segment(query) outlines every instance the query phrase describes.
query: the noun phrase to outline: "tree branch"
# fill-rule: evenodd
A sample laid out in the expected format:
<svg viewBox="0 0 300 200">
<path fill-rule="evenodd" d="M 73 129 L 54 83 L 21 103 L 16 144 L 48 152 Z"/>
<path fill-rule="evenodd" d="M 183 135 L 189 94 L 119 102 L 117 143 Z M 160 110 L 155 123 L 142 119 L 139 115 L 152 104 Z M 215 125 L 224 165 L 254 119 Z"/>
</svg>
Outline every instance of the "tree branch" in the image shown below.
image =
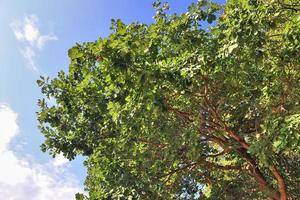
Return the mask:
<svg viewBox="0 0 300 200">
<path fill-rule="evenodd" d="M 276 167 L 277 166 L 273 165 L 271 167 L 271 171 L 275 178 L 276 178 L 280 194 L 280 200 L 287 200 L 287 195 L 286 186 L 284 180 L 279 171 Z"/>
</svg>

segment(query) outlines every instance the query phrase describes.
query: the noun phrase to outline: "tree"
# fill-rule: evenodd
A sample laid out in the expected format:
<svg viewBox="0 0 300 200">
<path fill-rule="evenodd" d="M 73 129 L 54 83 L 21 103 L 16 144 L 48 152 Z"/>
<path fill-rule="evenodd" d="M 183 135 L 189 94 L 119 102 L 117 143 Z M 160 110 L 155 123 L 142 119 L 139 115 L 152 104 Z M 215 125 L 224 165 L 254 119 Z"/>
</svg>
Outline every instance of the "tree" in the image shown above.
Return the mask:
<svg viewBox="0 0 300 200">
<path fill-rule="evenodd" d="M 46 99 L 40 99 L 38 116 L 41 131 L 46 139 L 42 147 L 42 151 L 48 151 L 53 156 L 62 152 L 66 158 L 72 159 L 79 154 L 86 156 L 85 165 L 89 171 L 85 184 L 89 197 L 77 194 L 77 199 L 223 199 L 264 199 L 268 198 L 278 200 L 299 199 L 300 163 L 299 149 L 300 135 L 300 7 L 297 1 L 255 0 L 228 0 L 225 6 L 203 0 L 191 5 L 186 13 L 178 15 L 167 13 L 168 4 L 153 3 L 156 10 L 155 21 L 151 24 L 134 23 L 126 25 L 119 20 L 112 20 L 112 33 L 106 38 L 101 38 L 97 41 L 78 44 L 69 50 L 70 63 L 68 74 L 61 70 L 56 78 L 51 79 L 43 77 L 37 81 Z M 46 98 L 54 98 L 57 103 L 51 107 L 47 105 Z M 213 24 L 207 29 L 204 23 Z"/>
</svg>

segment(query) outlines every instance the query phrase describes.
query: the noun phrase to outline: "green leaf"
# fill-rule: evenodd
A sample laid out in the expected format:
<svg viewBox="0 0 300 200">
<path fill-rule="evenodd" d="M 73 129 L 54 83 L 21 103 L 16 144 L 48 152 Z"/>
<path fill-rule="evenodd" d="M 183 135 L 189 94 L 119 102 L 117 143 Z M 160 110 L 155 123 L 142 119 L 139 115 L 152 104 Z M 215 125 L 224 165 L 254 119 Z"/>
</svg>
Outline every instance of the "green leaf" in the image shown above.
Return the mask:
<svg viewBox="0 0 300 200">
<path fill-rule="evenodd" d="M 80 51 L 79 47 L 76 46 L 68 50 L 68 56 L 72 59 L 74 59 L 82 57 L 84 54 Z"/>
<path fill-rule="evenodd" d="M 212 14 L 210 14 L 207 16 L 207 20 L 209 24 L 214 23 L 212 22 L 216 20 L 216 15 Z"/>
</svg>

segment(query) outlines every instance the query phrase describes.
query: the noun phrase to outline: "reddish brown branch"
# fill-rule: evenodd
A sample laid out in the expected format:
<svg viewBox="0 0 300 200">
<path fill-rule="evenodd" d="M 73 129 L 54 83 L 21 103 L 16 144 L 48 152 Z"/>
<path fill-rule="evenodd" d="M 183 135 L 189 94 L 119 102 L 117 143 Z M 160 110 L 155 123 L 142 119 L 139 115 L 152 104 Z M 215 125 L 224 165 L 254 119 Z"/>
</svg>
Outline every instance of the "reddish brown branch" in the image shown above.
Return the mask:
<svg viewBox="0 0 300 200">
<path fill-rule="evenodd" d="M 261 191 L 265 191 L 269 197 L 270 197 L 275 200 L 285 200 L 287 199 L 286 188 L 284 181 L 278 169 L 273 165 L 271 168 L 271 170 L 274 176 L 277 181 L 279 192 L 275 191 L 267 182 L 265 178 L 260 170 L 258 165 L 254 159 L 248 154 L 247 150 L 248 150 L 250 146 L 244 139 L 229 128 L 224 121 L 223 121 L 218 113 L 217 109 L 215 109 L 210 100 L 208 96 L 208 81 L 207 77 L 202 77 L 204 82 L 204 102 L 209 109 L 208 110 L 213 118 L 223 127 L 223 131 L 226 133 L 229 138 L 231 138 L 239 144 L 242 147 L 237 149 L 238 153 L 244 158 L 250 167 L 250 172 L 257 182 Z M 216 140 L 218 144 L 222 144 L 221 142 Z"/>
<path fill-rule="evenodd" d="M 178 110 L 179 109 L 174 108 L 170 105 L 168 103 L 168 97 L 165 97 L 165 102 L 168 108 L 168 110 L 174 113 L 180 118 L 185 121 L 192 122 L 194 121 L 189 117 L 193 116 L 193 113 L 186 112 Z"/>
<path fill-rule="evenodd" d="M 244 158 L 249 165 L 251 174 L 255 179 L 259 185 L 259 189 L 262 191 L 266 192 L 266 194 L 270 197 L 275 200 L 280 200 L 280 196 L 278 192 L 277 192 L 271 187 L 270 187 L 262 173 L 259 168 L 257 163 L 256 162 L 247 152 L 244 148 L 240 148 L 239 150 L 238 148 L 238 153 Z"/>
<path fill-rule="evenodd" d="M 286 186 L 284 180 L 279 171 L 275 166 L 276 165 L 272 165 L 271 168 L 272 173 L 274 176 L 276 178 L 279 189 L 280 195 L 280 200 L 287 200 L 287 195 Z"/>
</svg>

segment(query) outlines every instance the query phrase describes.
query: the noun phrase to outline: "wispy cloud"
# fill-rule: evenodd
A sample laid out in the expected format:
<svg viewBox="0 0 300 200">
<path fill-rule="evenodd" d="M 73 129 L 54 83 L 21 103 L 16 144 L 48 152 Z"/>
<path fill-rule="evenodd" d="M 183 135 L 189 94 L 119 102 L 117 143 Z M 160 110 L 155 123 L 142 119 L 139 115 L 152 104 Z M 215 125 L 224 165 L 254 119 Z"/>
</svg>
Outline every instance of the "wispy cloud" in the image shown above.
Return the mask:
<svg viewBox="0 0 300 200">
<path fill-rule="evenodd" d="M 36 72 L 38 72 L 39 71 L 35 63 L 35 58 L 36 54 L 34 50 L 32 50 L 34 49 L 28 46 L 27 46 L 25 47 L 24 48 L 20 50 L 21 54 L 26 61 L 28 67 L 32 70 Z"/>
<path fill-rule="evenodd" d="M 44 35 L 40 33 L 38 16 L 33 15 L 26 15 L 23 20 L 16 20 L 11 23 L 10 26 L 17 40 L 23 43 L 23 47 L 21 49 L 21 53 L 26 62 L 28 67 L 32 70 L 36 72 L 38 72 L 38 68 L 35 61 L 36 55 L 36 51 L 40 50 L 44 47 L 47 42 L 51 41 L 58 40 L 57 36 L 53 33 L 47 34 Z"/>
<path fill-rule="evenodd" d="M 60 200 L 67 200 L 74 199 L 74 194 L 83 190 L 79 187 L 78 180 L 70 172 L 66 166 L 67 160 L 60 156 L 55 160 L 43 165 L 34 161 L 30 161 L 23 157 L 18 157 L 14 151 L 9 146 L 13 138 L 19 134 L 19 127 L 17 123 L 17 114 L 8 106 L 0 103 L 0 161 L 1 165 L 0 176 L 0 193 L 1 199 L 6 199 L 21 200 L 25 199 L 30 200 L 51 200 L 55 199 Z"/>
</svg>

